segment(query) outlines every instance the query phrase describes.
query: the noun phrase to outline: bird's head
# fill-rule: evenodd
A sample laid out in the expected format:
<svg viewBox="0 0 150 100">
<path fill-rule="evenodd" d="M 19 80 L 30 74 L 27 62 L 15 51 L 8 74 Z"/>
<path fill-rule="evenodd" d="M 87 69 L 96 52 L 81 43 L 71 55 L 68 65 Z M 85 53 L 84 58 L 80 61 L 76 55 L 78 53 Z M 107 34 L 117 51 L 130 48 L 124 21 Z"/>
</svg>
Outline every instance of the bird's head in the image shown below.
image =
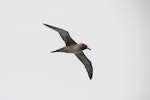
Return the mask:
<svg viewBox="0 0 150 100">
<path fill-rule="evenodd" d="M 82 50 L 86 49 L 91 50 L 86 44 L 82 43 L 81 44 Z"/>
</svg>

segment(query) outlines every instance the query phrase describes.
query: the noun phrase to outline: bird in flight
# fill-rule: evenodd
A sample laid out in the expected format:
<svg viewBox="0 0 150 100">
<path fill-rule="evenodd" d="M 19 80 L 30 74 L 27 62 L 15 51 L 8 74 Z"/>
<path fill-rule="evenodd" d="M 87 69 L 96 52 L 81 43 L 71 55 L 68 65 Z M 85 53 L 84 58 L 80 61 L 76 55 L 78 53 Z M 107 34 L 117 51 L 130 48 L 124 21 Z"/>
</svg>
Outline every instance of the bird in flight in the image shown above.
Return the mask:
<svg viewBox="0 0 150 100">
<path fill-rule="evenodd" d="M 76 43 L 71 37 L 67 31 L 53 26 L 46 24 L 43 23 L 44 25 L 56 31 L 60 34 L 61 37 L 64 41 L 66 45 L 66 46 L 51 52 L 51 53 L 58 52 L 73 53 L 74 53 L 79 60 L 83 63 L 87 71 L 89 78 L 92 79 L 93 71 L 92 65 L 91 61 L 87 58 L 83 52 L 83 50 L 87 49 L 91 50 L 86 44 L 82 43 Z"/>
</svg>

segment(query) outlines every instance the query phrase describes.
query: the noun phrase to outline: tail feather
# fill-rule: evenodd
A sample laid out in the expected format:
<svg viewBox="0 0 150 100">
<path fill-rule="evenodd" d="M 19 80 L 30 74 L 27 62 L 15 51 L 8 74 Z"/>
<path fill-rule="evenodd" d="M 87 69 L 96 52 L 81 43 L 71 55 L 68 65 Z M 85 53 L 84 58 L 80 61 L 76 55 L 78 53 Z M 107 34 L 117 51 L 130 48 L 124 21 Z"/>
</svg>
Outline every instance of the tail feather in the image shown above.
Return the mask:
<svg viewBox="0 0 150 100">
<path fill-rule="evenodd" d="M 51 51 L 51 53 L 60 52 L 62 51 L 62 47 L 61 49 L 56 49 L 58 50 Z"/>
</svg>

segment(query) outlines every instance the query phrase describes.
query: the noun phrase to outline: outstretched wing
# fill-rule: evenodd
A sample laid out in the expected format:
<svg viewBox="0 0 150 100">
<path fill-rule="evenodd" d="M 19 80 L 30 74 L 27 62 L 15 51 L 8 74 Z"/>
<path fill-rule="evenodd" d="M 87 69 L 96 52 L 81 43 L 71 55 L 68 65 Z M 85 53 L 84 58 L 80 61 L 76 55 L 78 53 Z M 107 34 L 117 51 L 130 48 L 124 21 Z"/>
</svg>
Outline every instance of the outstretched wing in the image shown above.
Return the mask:
<svg viewBox="0 0 150 100">
<path fill-rule="evenodd" d="M 87 58 L 83 52 L 79 52 L 81 53 L 77 53 L 75 54 L 79 60 L 83 63 L 88 73 L 89 78 L 92 79 L 93 71 L 92 65 L 90 60 Z"/>
<path fill-rule="evenodd" d="M 66 46 L 74 44 L 76 44 L 76 42 L 72 39 L 67 31 L 53 26 L 47 24 L 43 24 L 46 26 L 56 31 L 60 34 L 61 38 L 63 39 L 66 44 Z"/>
</svg>

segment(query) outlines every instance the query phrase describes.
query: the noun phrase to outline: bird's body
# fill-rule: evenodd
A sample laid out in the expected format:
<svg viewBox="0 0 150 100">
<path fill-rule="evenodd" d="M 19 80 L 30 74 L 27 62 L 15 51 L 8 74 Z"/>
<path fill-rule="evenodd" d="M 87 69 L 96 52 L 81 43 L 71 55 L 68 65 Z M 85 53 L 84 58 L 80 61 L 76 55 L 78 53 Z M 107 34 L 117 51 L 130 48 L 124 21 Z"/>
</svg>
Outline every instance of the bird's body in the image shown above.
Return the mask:
<svg viewBox="0 0 150 100">
<path fill-rule="evenodd" d="M 78 43 L 80 44 L 74 44 L 60 48 L 60 49 L 53 51 L 52 50 L 52 54 L 54 52 L 60 52 L 73 53 L 78 53 L 82 52 L 82 50 L 86 49 L 83 43 Z"/>
<path fill-rule="evenodd" d="M 50 25 L 44 24 L 46 26 L 52 29 L 53 29 L 58 32 L 66 44 L 66 46 L 51 52 L 51 53 L 58 52 L 73 53 L 77 56 L 77 57 L 84 65 L 87 71 L 90 78 L 91 79 L 92 79 L 93 71 L 92 65 L 90 60 L 87 58 L 83 52 L 83 50 L 88 49 L 90 50 L 86 44 L 82 43 L 76 43 L 70 36 L 68 32 L 64 30 Z"/>
</svg>

